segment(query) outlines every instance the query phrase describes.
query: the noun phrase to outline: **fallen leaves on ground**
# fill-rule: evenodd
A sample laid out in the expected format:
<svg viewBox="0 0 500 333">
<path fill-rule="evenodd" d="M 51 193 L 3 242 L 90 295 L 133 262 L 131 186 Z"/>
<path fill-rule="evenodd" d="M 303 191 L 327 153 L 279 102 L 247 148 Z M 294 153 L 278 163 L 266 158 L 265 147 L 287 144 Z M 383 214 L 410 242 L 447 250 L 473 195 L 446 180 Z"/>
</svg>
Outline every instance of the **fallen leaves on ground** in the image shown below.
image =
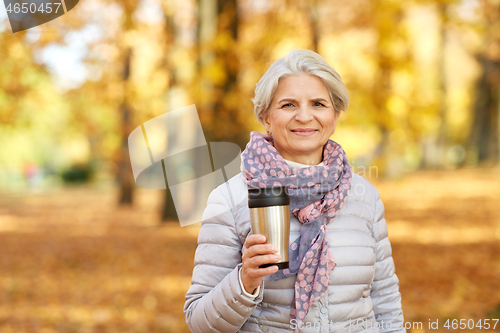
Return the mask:
<svg viewBox="0 0 500 333">
<path fill-rule="evenodd" d="M 4 194 L 0 196 L 0 333 L 49 333 L 53 332 L 76 333 L 148 333 L 189 332 L 183 315 L 184 295 L 189 287 L 199 225 L 181 227 L 175 222 L 159 224 L 159 209 L 163 196 L 163 192 L 139 189 L 136 193 L 136 202 L 133 208 L 116 206 L 117 190 L 111 187 L 81 186 L 36 193 Z M 500 213 L 497 207 L 500 200 L 500 172 L 496 170 L 464 170 L 449 171 L 421 171 L 393 181 L 368 178 L 379 190 L 386 209 L 386 214 L 407 325 L 421 321 L 423 331 L 428 331 L 429 321 L 439 320 L 439 332 L 455 331 L 442 327 L 447 319 L 500 319 Z M 465 329 L 469 332 L 481 332 L 485 329 Z"/>
</svg>

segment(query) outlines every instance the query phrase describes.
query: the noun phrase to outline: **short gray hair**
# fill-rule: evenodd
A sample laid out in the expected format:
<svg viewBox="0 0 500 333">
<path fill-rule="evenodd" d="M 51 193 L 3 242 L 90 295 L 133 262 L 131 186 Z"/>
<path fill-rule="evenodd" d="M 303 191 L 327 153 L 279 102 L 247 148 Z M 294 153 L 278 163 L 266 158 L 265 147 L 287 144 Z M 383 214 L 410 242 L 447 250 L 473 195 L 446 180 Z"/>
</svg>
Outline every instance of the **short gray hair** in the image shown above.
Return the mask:
<svg viewBox="0 0 500 333">
<path fill-rule="evenodd" d="M 298 49 L 292 51 L 286 56 L 275 61 L 269 68 L 256 85 L 255 90 L 255 96 L 252 100 L 254 104 L 254 112 L 259 122 L 263 123 L 263 118 L 265 113 L 269 108 L 280 79 L 287 76 L 305 74 L 314 75 L 320 78 L 328 89 L 335 111 L 339 112 L 347 109 L 349 102 L 349 95 L 344 85 L 340 76 L 333 67 L 332 67 L 317 53 L 313 51 L 305 49 Z"/>
</svg>

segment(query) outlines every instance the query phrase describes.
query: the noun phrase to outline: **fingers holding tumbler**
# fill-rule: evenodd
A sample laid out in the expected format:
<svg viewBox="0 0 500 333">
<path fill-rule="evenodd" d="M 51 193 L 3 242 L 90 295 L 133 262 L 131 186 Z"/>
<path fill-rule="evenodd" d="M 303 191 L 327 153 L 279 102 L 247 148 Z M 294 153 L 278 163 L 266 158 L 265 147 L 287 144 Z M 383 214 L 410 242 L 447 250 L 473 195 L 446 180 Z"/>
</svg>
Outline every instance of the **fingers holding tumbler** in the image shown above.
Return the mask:
<svg viewBox="0 0 500 333">
<path fill-rule="evenodd" d="M 278 266 L 275 264 L 282 258 L 278 253 L 278 248 L 271 244 L 265 244 L 266 240 L 266 237 L 262 235 L 249 235 L 246 240 L 242 255 L 241 279 L 246 292 L 253 293 L 255 290 L 262 282 L 263 277 L 274 273 L 278 271 Z M 265 266 L 264 269 L 260 267 Z"/>
</svg>

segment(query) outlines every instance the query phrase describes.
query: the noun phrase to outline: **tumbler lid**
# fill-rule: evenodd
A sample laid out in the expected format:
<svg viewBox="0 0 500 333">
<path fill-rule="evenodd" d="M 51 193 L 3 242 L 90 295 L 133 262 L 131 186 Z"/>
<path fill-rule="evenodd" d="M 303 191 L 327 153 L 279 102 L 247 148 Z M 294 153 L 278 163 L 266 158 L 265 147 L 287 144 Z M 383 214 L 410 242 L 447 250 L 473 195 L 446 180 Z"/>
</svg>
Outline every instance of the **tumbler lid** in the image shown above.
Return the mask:
<svg viewBox="0 0 500 333">
<path fill-rule="evenodd" d="M 253 208 L 275 206 L 280 206 L 289 205 L 289 200 L 288 191 L 286 185 L 281 187 L 257 188 L 248 189 L 248 202 L 249 208 Z"/>
</svg>

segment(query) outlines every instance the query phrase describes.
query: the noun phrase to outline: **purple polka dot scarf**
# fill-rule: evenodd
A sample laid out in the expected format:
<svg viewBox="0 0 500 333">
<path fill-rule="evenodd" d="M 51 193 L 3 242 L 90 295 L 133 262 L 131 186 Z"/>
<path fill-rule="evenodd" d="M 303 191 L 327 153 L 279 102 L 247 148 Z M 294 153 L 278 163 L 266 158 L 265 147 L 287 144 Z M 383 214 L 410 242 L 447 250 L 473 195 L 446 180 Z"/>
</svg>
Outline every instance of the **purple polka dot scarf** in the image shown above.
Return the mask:
<svg viewBox="0 0 500 333">
<path fill-rule="evenodd" d="M 249 188 L 261 188 L 277 186 L 287 186 L 290 199 L 290 212 L 295 215 L 302 224 L 299 237 L 289 245 L 289 268 L 281 270 L 270 276 L 273 281 L 296 275 L 294 305 L 291 310 L 290 319 L 296 319 L 300 327 L 309 309 L 314 302 L 324 296 L 328 290 L 330 274 L 336 265 L 328 240 L 326 225 L 332 221 L 344 203 L 351 187 L 352 174 L 348 159 L 342 147 L 331 139 L 324 145 L 323 156 L 324 166 L 314 166 L 303 168 L 296 168 L 289 166 L 275 148 L 272 137 L 256 132 L 252 132 L 250 140 L 241 156 L 242 162 L 241 167 L 243 176 Z"/>
</svg>

